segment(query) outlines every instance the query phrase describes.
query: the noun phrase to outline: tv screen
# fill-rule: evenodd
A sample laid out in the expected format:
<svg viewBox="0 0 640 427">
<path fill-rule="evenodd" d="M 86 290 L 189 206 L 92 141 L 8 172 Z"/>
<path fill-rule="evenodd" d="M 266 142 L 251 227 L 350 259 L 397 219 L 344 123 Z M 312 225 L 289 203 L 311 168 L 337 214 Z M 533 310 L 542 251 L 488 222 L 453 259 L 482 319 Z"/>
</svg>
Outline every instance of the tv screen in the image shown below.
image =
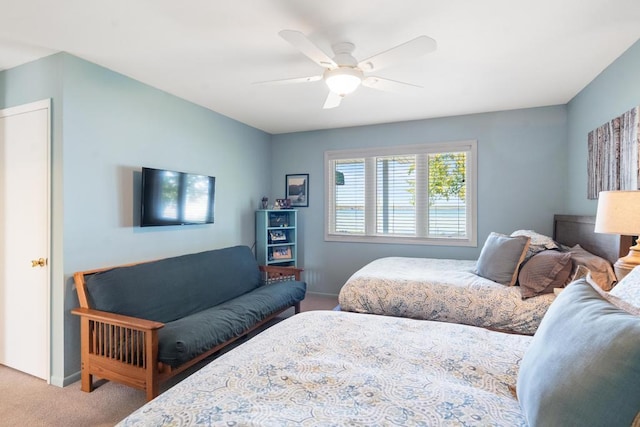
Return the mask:
<svg viewBox="0 0 640 427">
<path fill-rule="evenodd" d="M 203 175 L 142 167 L 142 201 L 141 226 L 155 226 L 214 223 L 214 213 L 215 177 Z"/>
</svg>

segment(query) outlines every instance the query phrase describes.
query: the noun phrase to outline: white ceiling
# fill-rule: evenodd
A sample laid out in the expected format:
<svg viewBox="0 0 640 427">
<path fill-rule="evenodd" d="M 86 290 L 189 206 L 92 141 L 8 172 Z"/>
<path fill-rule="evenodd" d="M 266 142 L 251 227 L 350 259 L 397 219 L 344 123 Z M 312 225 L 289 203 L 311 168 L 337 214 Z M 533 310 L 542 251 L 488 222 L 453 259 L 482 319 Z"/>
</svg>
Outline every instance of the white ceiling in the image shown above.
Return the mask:
<svg viewBox="0 0 640 427">
<path fill-rule="evenodd" d="M 640 0 L 231 0 L 0 0 L 0 71 L 63 50 L 270 133 L 281 133 L 428 118 L 566 103 L 640 37 Z M 253 82 L 321 74 L 323 70 L 277 35 L 281 29 L 300 30 L 330 55 L 332 44 L 345 40 L 355 44 L 354 56 L 360 60 L 424 34 L 437 40 L 437 51 L 381 70 L 375 75 L 423 86 L 409 94 L 389 93 L 362 87 L 344 99 L 339 109 L 322 110 L 328 90 L 323 81 L 291 85 L 257 85 Z"/>
</svg>

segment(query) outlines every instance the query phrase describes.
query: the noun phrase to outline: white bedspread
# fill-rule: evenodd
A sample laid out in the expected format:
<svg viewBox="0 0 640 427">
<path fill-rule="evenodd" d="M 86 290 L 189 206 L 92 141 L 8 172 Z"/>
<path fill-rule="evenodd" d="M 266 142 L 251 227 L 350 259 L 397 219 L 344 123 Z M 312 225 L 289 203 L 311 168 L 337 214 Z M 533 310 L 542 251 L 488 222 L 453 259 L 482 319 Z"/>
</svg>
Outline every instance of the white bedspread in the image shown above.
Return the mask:
<svg viewBox="0 0 640 427">
<path fill-rule="evenodd" d="M 508 287 L 473 274 L 476 261 L 426 258 L 388 257 L 373 261 L 352 275 L 340 291 L 339 302 L 342 309 L 348 311 L 459 323 L 533 335 L 554 297 L 553 293 L 522 300 L 519 286 Z"/>
<path fill-rule="evenodd" d="M 488 426 L 518 426 L 525 425 L 518 403 L 508 388 L 516 384 L 518 365 L 532 337 L 507 334 L 455 324 L 332 311 L 313 311 L 299 314 L 285 320 L 222 356 L 138 410 L 121 422 L 120 426 L 259 425 L 271 426 L 364 425 L 443 426 L 447 425 Z"/>
</svg>

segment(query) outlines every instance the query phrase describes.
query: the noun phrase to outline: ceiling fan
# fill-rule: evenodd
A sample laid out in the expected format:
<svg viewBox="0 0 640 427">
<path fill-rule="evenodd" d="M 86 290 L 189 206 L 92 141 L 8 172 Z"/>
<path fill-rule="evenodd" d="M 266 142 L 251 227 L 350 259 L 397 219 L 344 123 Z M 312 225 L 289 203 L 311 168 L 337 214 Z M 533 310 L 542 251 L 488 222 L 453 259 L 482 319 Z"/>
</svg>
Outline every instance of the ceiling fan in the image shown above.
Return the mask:
<svg viewBox="0 0 640 427">
<path fill-rule="evenodd" d="M 353 92 L 361 85 L 375 89 L 387 91 L 401 91 L 407 89 L 421 88 L 419 86 L 375 76 L 365 76 L 365 73 L 376 71 L 400 61 L 413 58 L 434 51 L 437 46 L 436 41 L 429 37 L 423 35 L 358 62 L 352 54 L 355 48 L 354 44 L 347 42 L 340 42 L 332 46 L 334 57 L 330 57 L 301 32 L 294 30 L 282 30 L 278 34 L 288 42 L 317 64 L 325 69 L 323 73 L 315 76 L 269 81 L 258 83 L 275 84 L 302 83 L 324 80 L 330 90 L 323 108 L 328 109 L 338 107 L 345 96 Z"/>
</svg>

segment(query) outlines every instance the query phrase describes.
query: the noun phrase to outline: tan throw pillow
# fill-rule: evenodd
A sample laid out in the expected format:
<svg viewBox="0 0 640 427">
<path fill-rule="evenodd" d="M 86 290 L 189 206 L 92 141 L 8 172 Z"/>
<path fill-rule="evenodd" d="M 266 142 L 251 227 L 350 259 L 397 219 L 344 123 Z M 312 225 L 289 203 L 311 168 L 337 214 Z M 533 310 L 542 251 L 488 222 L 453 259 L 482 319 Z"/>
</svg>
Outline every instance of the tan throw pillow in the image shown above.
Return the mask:
<svg viewBox="0 0 640 427">
<path fill-rule="evenodd" d="M 582 265 L 578 265 L 572 278 L 571 281 L 574 281 L 583 278 L 587 277 L 590 273 L 588 268 Z"/>
<path fill-rule="evenodd" d="M 615 274 L 611 265 L 607 260 L 589 252 L 579 245 L 575 245 L 569 249 L 575 267 L 583 266 L 589 269 L 591 279 L 601 288 L 606 291 L 609 291 L 617 281 Z"/>
</svg>

